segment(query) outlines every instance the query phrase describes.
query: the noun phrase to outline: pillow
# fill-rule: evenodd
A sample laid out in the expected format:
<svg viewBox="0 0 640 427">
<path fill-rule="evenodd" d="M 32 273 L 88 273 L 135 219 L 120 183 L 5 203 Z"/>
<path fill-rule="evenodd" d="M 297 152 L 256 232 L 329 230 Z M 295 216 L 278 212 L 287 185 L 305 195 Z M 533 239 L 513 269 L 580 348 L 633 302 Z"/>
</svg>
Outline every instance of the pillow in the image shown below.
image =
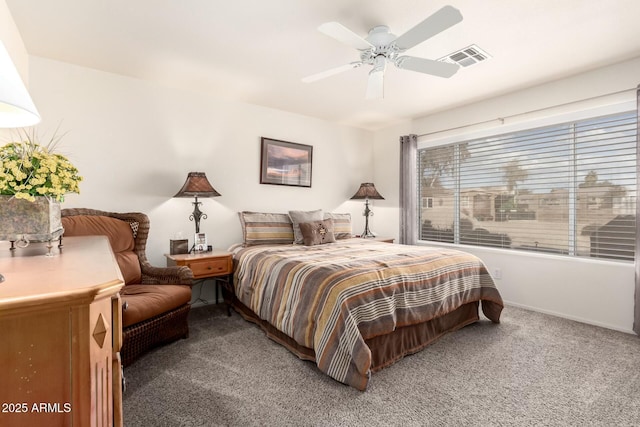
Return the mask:
<svg viewBox="0 0 640 427">
<path fill-rule="evenodd" d="M 335 239 L 345 239 L 353 237 L 352 231 L 351 218 L 351 213 L 324 213 L 324 219 L 332 219 L 334 226 L 334 233 Z"/>
<path fill-rule="evenodd" d="M 136 240 L 139 229 L 139 222 L 131 220 L 129 222 L 130 227 L 131 227 L 134 239 Z"/>
<path fill-rule="evenodd" d="M 243 236 L 243 245 L 250 246 L 264 244 L 292 244 L 294 239 L 294 234 L 291 219 L 287 214 L 279 213 L 265 213 L 244 211 L 239 213 Z"/>
<path fill-rule="evenodd" d="M 299 224 L 304 222 L 321 221 L 323 220 L 323 213 L 322 209 L 311 211 L 289 211 L 289 215 L 293 225 L 294 239 L 294 243 L 299 244 L 303 244 L 303 238 L 300 229 Z"/>
<path fill-rule="evenodd" d="M 299 223 L 304 245 L 309 246 L 335 242 L 334 231 L 334 225 L 331 219 L 325 220 Z"/>
</svg>

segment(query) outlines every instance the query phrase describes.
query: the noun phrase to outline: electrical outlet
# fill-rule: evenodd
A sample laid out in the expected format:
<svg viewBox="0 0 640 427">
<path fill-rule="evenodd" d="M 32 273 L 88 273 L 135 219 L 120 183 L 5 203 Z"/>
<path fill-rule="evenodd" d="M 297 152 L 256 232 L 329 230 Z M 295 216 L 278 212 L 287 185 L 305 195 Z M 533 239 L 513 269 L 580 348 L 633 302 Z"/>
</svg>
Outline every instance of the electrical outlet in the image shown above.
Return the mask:
<svg viewBox="0 0 640 427">
<path fill-rule="evenodd" d="M 495 270 L 494 268 L 494 273 L 493 275 L 494 279 L 501 279 L 502 277 L 502 270 L 500 268 L 496 268 Z"/>
</svg>

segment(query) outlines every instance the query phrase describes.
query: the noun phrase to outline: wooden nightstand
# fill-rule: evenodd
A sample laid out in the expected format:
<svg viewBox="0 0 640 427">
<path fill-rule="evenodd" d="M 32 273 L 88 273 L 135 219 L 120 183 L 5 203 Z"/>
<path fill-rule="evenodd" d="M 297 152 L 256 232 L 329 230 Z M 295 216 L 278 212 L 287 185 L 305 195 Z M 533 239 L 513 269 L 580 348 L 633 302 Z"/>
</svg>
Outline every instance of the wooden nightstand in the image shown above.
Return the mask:
<svg viewBox="0 0 640 427">
<path fill-rule="evenodd" d="M 165 254 L 168 266 L 188 266 L 192 271 L 195 279 L 200 279 L 211 278 L 229 275 L 233 270 L 233 266 L 232 253 L 225 251 L 213 251 L 209 252 L 199 252 L 187 254 Z"/>
<path fill-rule="evenodd" d="M 218 303 L 218 280 L 224 281 L 225 285 L 230 286 L 230 277 L 233 272 L 233 260 L 231 252 L 217 250 L 209 252 L 199 252 L 187 254 L 165 254 L 167 261 L 167 266 L 186 266 L 191 269 L 196 280 L 212 279 L 216 280 L 216 303 Z"/>
<path fill-rule="evenodd" d="M 378 236 L 374 236 L 376 237 L 370 237 L 363 240 L 367 240 L 376 241 L 382 242 L 389 243 L 394 243 L 394 240 L 396 240 L 392 237 Z M 352 238 L 362 238 L 359 236 L 355 236 Z"/>
<path fill-rule="evenodd" d="M 394 241 L 395 239 L 391 237 L 377 236 L 371 239 L 375 240 L 373 241 L 378 241 L 388 243 L 394 243 Z"/>
</svg>

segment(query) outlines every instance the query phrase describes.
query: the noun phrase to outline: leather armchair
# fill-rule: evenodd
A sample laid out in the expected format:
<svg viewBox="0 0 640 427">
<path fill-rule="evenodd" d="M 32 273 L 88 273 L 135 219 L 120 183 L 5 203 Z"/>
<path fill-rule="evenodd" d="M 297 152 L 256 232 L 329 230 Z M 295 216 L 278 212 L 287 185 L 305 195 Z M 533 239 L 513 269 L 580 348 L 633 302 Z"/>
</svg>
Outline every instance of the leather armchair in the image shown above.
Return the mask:
<svg viewBox="0 0 640 427">
<path fill-rule="evenodd" d="M 191 291 L 193 275 L 189 267 L 154 267 L 148 262 L 145 251 L 149 230 L 149 217 L 142 213 L 115 213 L 83 208 L 62 209 L 62 224 L 65 230 L 63 236 L 107 235 L 125 282 L 120 294 L 123 308 L 122 318 L 123 338 L 121 353 L 123 367 L 129 366 L 137 357 L 157 346 L 188 337 L 188 314 L 190 309 Z"/>
</svg>

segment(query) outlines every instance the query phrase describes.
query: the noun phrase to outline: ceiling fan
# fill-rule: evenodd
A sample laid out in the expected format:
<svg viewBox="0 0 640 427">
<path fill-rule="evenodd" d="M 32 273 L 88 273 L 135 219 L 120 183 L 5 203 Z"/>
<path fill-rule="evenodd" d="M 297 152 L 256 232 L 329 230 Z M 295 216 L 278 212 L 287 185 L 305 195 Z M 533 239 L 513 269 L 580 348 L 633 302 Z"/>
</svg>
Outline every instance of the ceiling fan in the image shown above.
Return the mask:
<svg viewBox="0 0 640 427">
<path fill-rule="evenodd" d="M 463 17 L 459 10 L 451 6 L 445 6 L 403 34 L 398 37 L 389 32 L 389 28 L 383 25 L 372 28 L 369 32 L 367 37 L 363 38 L 337 22 L 328 22 L 319 26 L 318 30 L 342 43 L 352 47 L 360 51 L 360 60 L 305 77 L 301 80 L 307 84 L 366 64 L 374 66 L 369 73 L 366 95 L 367 99 L 384 98 L 384 73 L 387 61 L 399 68 L 437 76 L 447 78 L 455 74 L 460 66 L 429 59 L 403 55 L 405 51 L 419 44 L 454 25 L 462 21 Z"/>
</svg>

